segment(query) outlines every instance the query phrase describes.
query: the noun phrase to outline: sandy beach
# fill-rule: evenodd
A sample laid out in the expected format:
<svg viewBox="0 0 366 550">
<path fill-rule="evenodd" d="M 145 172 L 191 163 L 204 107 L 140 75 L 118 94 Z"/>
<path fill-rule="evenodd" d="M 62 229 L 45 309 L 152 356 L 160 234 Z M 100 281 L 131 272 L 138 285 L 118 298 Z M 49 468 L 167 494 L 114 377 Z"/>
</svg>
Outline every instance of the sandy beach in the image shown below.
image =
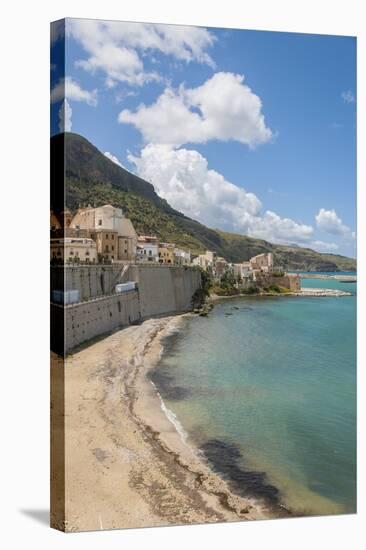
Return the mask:
<svg viewBox="0 0 366 550">
<path fill-rule="evenodd" d="M 231 492 L 226 482 L 211 470 L 192 445 L 179 431 L 173 417 L 166 410 L 158 393 L 146 375 L 158 362 L 162 352 L 162 340 L 171 332 L 179 329 L 182 316 L 153 319 L 117 332 L 79 351 L 68 358 L 65 368 L 65 486 L 65 531 L 76 531 L 121 528 L 261 519 L 278 516 L 280 511 L 269 510 L 265 503 L 239 497 Z"/>
</svg>

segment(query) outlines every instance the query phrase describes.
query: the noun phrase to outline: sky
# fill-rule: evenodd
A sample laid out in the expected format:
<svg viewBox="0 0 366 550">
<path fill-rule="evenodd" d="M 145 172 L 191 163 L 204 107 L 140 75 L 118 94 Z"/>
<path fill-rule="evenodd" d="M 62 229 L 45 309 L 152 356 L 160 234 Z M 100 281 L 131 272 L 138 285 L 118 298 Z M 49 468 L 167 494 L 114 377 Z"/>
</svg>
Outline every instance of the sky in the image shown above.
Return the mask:
<svg viewBox="0 0 366 550">
<path fill-rule="evenodd" d="M 243 234 L 282 244 L 293 244 L 327 252 L 356 257 L 356 41 L 354 37 L 226 29 L 75 19 L 66 19 L 66 23 L 54 23 L 51 32 L 51 134 L 70 130 L 85 137 L 110 159 L 152 183 L 157 193 L 178 210 L 210 227 Z"/>
</svg>

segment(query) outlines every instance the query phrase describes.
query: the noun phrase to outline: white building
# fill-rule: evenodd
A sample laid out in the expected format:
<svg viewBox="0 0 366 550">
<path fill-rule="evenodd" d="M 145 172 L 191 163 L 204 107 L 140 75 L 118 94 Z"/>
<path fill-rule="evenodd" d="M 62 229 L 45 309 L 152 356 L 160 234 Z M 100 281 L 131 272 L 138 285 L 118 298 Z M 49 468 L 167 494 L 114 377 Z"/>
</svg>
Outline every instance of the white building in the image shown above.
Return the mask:
<svg viewBox="0 0 366 550">
<path fill-rule="evenodd" d="M 202 254 L 193 259 L 192 264 L 200 267 L 205 270 L 209 271 L 213 271 L 216 255 L 213 251 L 206 250 L 205 254 Z"/>
<path fill-rule="evenodd" d="M 249 278 L 251 275 L 251 269 L 250 262 L 241 262 L 243 263 L 239 263 L 233 264 L 233 271 L 235 278 L 239 277 L 241 279 Z"/>
<path fill-rule="evenodd" d="M 191 255 L 190 253 L 178 248 L 174 248 L 174 263 L 177 265 L 190 265 L 191 261 Z"/>
<path fill-rule="evenodd" d="M 159 263 L 159 242 L 157 237 L 151 236 L 147 236 L 143 235 L 138 237 L 137 242 L 137 249 L 136 260 L 139 262 L 146 262 Z"/>
</svg>

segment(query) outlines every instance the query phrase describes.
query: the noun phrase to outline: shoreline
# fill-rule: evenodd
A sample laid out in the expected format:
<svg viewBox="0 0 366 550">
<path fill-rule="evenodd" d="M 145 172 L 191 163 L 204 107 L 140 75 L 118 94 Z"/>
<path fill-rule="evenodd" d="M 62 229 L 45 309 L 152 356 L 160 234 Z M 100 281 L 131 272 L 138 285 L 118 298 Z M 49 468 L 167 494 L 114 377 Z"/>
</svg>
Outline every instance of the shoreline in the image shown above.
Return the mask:
<svg viewBox="0 0 366 550">
<path fill-rule="evenodd" d="M 246 294 L 242 293 L 230 295 L 223 295 L 211 294 L 207 299 L 207 303 L 213 303 L 223 299 L 246 298 L 256 298 L 261 297 L 265 298 L 272 297 L 339 297 L 352 296 L 354 293 L 347 291 L 342 291 L 338 289 L 312 288 L 303 287 L 300 292 L 276 293 L 270 293 L 262 292 L 264 293 Z"/>
<path fill-rule="evenodd" d="M 114 333 L 69 357 L 65 375 L 67 401 L 65 405 L 66 429 L 66 531 L 81 531 L 103 529 L 223 522 L 274 518 L 292 515 L 280 504 L 275 507 L 254 497 L 242 497 L 234 493 L 224 479 L 214 472 L 200 453 L 189 441 L 174 413 L 167 408 L 157 389 L 147 375 L 158 365 L 162 355 L 164 338 L 180 330 L 182 320 L 191 314 L 148 320 L 137 326 L 132 326 Z"/>
</svg>

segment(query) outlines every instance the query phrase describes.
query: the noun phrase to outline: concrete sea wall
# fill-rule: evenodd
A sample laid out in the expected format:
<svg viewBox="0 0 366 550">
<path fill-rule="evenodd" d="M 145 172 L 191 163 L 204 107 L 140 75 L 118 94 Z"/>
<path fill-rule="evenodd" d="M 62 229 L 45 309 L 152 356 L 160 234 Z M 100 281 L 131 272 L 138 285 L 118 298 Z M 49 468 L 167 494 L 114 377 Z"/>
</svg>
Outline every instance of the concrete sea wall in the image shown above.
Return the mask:
<svg viewBox="0 0 366 550">
<path fill-rule="evenodd" d="M 80 296 L 80 300 L 83 301 L 107 295 L 114 293 L 115 285 L 121 282 L 121 278 L 123 275 L 123 266 L 121 264 L 105 265 L 54 266 L 51 267 L 51 289 L 79 290 Z"/>
<path fill-rule="evenodd" d="M 201 276 L 199 271 L 195 269 L 180 267 L 141 265 L 134 265 L 129 267 L 124 276 L 126 280 L 132 280 L 137 282 L 138 286 L 140 300 L 141 314 L 142 318 L 190 310 L 192 305 L 191 303 L 194 292 L 200 287 L 201 281 Z"/>
<path fill-rule="evenodd" d="M 163 266 L 139 265 L 122 266 L 117 264 L 112 266 L 70 266 L 51 268 L 51 290 L 79 290 L 80 302 L 76 304 L 62 305 L 51 303 L 51 349 L 57 353 L 64 354 L 86 341 L 121 327 L 129 325 L 150 317 L 166 315 L 188 311 L 192 308 L 192 296 L 201 284 L 201 276 L 199 271 L 191 268 Z M 136 290 L 115 294 L 115 284 L 133 280 L 137 283 Z"/>
</svg>

